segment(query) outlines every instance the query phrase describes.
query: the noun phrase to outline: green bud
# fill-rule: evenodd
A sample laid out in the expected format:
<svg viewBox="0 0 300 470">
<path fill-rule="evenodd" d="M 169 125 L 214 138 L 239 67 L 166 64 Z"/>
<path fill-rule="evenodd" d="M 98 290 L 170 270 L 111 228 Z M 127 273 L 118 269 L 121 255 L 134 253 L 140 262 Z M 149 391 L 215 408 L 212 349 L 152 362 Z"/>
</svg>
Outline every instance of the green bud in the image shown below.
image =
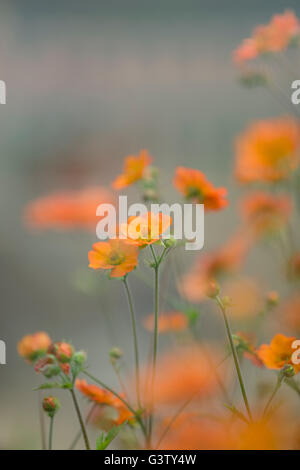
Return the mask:
<svg viewBox="0 0 300 470">
<path fill-rule="evenodd" d="M 76 351 L 73 356 L 73 360 L 76 365 L 82 366 L 85 362 L 87 358 L 87 356 L 85 352 L 83 351 Z"/>
</svg>

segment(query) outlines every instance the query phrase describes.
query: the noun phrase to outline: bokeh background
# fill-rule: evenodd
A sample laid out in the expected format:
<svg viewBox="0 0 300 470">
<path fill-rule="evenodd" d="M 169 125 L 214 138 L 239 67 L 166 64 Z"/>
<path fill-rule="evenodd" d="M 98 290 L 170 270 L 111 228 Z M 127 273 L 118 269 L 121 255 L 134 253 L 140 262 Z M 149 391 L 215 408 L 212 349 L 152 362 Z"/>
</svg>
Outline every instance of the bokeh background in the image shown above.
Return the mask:
<svg viewBox="0 0 300 470">
<path fill-rule="evenodd" d="M 23 334 L 45 329 L 53 338 L 71 340 L 76 347 L 88 350 L 90 368 L 113 386 L 115 382 L 108 360 L 108 349 L 117 345 L 125 351 L 129 370 L 132 358 L 130 326 L 126 302 L 121 286 L 101 280 L 87 269 L 87 251 L 96 239 L 95 234 L 80 232 L 30 234 L 24 227 L 22 216 L 25 203 L 56 189 L 78 188 L 92 184 L 107 185 L 120 171 L 125 155 L 147 148 L 161 168 L 164 191 L 172 199 L 171 178 L 174 167 L 179 164 L 200 168 L 217 185 L 225 185 L 229 192 L 230 207 L 222 213 L 207 217 L 205 250 L 222 242 L 233 230 L 237 218 L 235 207 L 238 191 L 232 179 L 233 139 L 252 119 L 280 114 L 282 110 L 262 89 L 252 93 L 240 88 L 231 59 L 232 51 L 257 23 L 266 23 L 274 13 L 292 8 L 299 17 L 300 1 L 188 0 L 110 0 L 53 0 L 46 2 L 35 0 L 2 0 L 0 8 L 0 78 L 7 83 L 7 104 L 0 107 L 1 135 L 0 201 L 1 214 L 0 261 L 0 337 L 7 343 L 7 365 L 0 368 L 0 448 L 39 448 L 38 397 L 31 389 L 39 383 L 34 373 L 17 355 L 16 344 Z M 64 410 L 57 419 L 56 447 L 66 447 L 78 426 L 69 401 L 62 395 Z M 266 288 L 276 288 L 278 283 L 270 257 L 267 265 L 263 262 L 265 254 L 262 248 L 249 260 L 248 271 L 267 281 Z M 152 291 L 136 280 L 133 285 L 140 325 L 142 317 L 152 311 Z M 212 336 L 223 338 L 222 325 L 206 324 Z M 140 334 L 146 343 L 148 336 L 140 326 Z M 130 189 L 129 194 L 133 200 L 137 194 Z"/>
</svg>

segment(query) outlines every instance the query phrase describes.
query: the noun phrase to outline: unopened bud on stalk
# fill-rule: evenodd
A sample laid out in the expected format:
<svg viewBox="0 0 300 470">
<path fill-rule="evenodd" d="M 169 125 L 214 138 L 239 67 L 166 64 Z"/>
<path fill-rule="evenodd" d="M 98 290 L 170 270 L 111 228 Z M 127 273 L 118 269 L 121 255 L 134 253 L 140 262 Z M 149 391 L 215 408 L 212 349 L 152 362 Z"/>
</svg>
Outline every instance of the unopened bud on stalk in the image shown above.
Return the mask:
<svg viewBox="0 0 300 470">
<path fill-rule="evenodd" d="M 206 289 L 206 295 L 211 298 L 215 298 L 219 295 L 220 291 L 220 288 L 216 281 L 212 280 L 213 281 L 210 281 Z"/>
<path fill-rule="evenodd" d="M 109 353 L 111 362 L 114 363 L 118 360 L 122 358 L 123 354 L 123 352 L 117 347 L 115 347 L 111 349 Z"/>
<path fill-rule="evenodd" d="M 295 370 L 293 366 L 289 364 L 287 364 L 282 368 L 281 372 L 283 377 L 288 378 L 292 378 L 295 374 Z"/>
<path fill-rule="evenodd" d="M 43 399 L 42 405 L 44 410 L 48 415 L 52 419 L 60 407 L 60 404 L 57 398 L 52 396 L 48 396 Z"/>
<path fill-rule="evenodd" d="M 271 291 L 267 294 L 266 298 L 267 306 L 270 308 L 272 308 L 278 305 L 280 298 L 279 300 L 279 295 L 277 291 Z"/>
<path fill-rule="evenodd" d="M 73 358 L 74 362 L 78 365 L 82 366 L 85 362 L 87 357 L 86 353 L 83 351 L 78 351 L 74 353 Z"/>
<path fill-rule="evenodd" d="M 59 362 L 64 363 L 70 362 L 72 358 L 74 353 L 74 349 L 73 348 L 69 343 L 63 342 L 58 342 L 54 344 L 54 353 Z"/>
</svg>

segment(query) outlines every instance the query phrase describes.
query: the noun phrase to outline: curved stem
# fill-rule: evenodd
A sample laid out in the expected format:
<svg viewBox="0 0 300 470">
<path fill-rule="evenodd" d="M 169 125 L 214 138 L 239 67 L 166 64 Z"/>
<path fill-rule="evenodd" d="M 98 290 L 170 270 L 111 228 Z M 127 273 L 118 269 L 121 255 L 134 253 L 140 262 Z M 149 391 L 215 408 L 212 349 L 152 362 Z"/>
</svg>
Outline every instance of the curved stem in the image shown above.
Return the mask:
<svg viewBox="0 0 300 470">
<path fill-rule="evenodd" d="M 238 357 L 235 346 L 233 341 L 229 323 L 228 318 L 227 320 L 226 310 L 222 301 L 219 296 L 216 296 L 215 299 L 221 310 L 224 319 L 226 330 L 230 345 L 234 360 L 236 370 L 242 394 L 247 411 L 250 421 L 252 421 L 252 416 L 247 396 L 243 380 L 239 363 Z"/>
<path fill-rule="evenodd" d="M 72 443 L 69 448 L 69 450 L 73 450 L 78 442 L 80 438 L 82 433 L 80 429 L 72 442 Z M 93 413 L 96 407 L 98 406 L 97 403 L 94 403 L 89 412 L 85 420 L 85 424 L 87 425 L 88 424 Z"/>
<path fill-rule="evenodd" d="M 54 416 L 52 416 L 51 418 L 50 416 L 50 420 L 49 437 L 49 441 L 48 450 L 52 450 L 52 446 L 53 432 L 53 428 Z"/>
<path fill-rule="evenodd" d="M 82 418 L 78 403 L 73 389 L 70 389 L 70 393 L 71 393 L 75 409 L 77 414 L 81 429 L 85 444 L 86 450 L 90 450 L 90 446 L 87 434 L 85 427 L 85 425 Z"/>
<path fill-rule="evenodd" d="M 133 306 L 132 298 L 126 277 L 124 277 L 123 280 L 124 285 L 127 296 L 131 319 L 133 333 L 134 345 L 135 364 L 136 384 L 136 390 L 137 400 L 139 408 L 141 408 L 140 387 L 140 381 L 139 364 L 138 341 L 137 336 L 136 323 L 136 319 Z"/>
<path fill-rule="evenodd" d="M 275 387 L 264 409 L 263 413 L 263 417 L 266 417 L 270 406 L 282 383 L 282 378 L 280 377 L 279 376 Z"/>
<path fill-rule="evenodd" d="M 146 436 L 146 429 L 144 424 L 143 421 L 140 416 L 131 406 L 127 401 L 111 388 L 95 377 L 91 374 L 86 371 L 83 371 L 84 374 L 104 388 L 110 392 L 120 400 L 128 409 L 134 415 L 140 426 L 144 435 Z"/>
</svg>

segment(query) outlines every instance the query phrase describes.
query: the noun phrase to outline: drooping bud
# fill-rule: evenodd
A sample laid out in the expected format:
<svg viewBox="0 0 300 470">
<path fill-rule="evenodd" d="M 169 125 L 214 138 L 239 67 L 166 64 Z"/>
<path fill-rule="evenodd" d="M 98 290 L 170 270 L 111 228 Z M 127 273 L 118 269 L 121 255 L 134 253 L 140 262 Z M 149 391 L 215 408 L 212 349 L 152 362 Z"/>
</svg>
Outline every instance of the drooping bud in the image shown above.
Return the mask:
<svg viewBox="0 0 300 470">
<path fill-rule="evenodd" d="M 44 410 L 48 415 L 52 419 L 60 407 L 60 404 L 57 398 L 52 396 L 48 396 L 43 399 L 42 405 Z"/>
</svg>

